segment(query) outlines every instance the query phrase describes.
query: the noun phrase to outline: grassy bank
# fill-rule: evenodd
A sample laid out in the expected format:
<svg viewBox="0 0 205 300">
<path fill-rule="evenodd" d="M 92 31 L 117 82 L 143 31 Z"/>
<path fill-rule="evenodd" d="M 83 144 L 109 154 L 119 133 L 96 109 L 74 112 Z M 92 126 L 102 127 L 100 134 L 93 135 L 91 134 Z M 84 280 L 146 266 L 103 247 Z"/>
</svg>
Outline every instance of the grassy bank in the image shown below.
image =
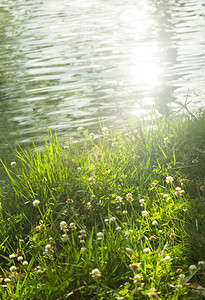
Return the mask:
<svg viewBox="0 0 205 300">
<path fill-rule="evenodd" d="M 202 299 L 205 294 L 205 208 L 204 204 L 205 182 L 204 164 L 205 160 L 205 113 L 201 112 L 195 117 L 190 115 L 176 116 L 172 115 L 169 119 L 153 118 L 149 125 L 130 121 L 126 133 L 112 133 L 106 128 L 102 128 L 102 132 L 96 136 L 79 128 L 79 142 L 75 145 L 59 145 L 57 138 L 52 136 L 44 151 L 37 149 L 15 149 L 15 159 L 9 167 L 3 164 L 5 171 L 5 181 L 1 188 L 0 257 L 1 279 L 0 294 L 2 299 L 148 299 Z"/>
</svg>

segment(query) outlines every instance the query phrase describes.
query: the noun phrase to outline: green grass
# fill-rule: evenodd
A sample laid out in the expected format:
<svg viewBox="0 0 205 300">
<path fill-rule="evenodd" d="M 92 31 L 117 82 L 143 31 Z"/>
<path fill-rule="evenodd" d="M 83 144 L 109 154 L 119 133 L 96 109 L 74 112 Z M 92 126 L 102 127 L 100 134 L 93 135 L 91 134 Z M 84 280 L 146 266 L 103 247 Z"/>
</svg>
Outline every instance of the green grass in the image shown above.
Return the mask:
<svg viewBox="0 0 205 300">
<path fill-rule="evenodd" d="M 204 281 L 205 277 L 204 268 L 198 266 L 198 261 L 205 261 L 205 225 L 204 186 L 205 138 L 205 112 L 201 111 L 197 116 L 184 115 L 178 116 L 173 115 L 168 119 L 152 117 L 150 122 L 137 122 L 129 120 L 126 132 L 119 133 L 100 134 L 91 141 L 86 131 L 75 145 L 60 145 L 56 136 L 50 136 L 50 142 L 45 144 L 45 149 L 41 150 L 34 145 L 32 149 L 15 149 L 15 163 L 11 167 L 2 163 L 5 171 L 4 180 L 0 190 L 1 199 L 0 224 L 0 272 L 1 280 L 0 293 L 1 299 L 132 299 L 203 299 L 205 292 Z M 196 265 L 196 269 L 190 274 L 189 265 Z M 185 191 L 176 195 L 177 186 Z M 174 179 L 169 183 L 165 182 L 168 175 Z"/>
</svg>

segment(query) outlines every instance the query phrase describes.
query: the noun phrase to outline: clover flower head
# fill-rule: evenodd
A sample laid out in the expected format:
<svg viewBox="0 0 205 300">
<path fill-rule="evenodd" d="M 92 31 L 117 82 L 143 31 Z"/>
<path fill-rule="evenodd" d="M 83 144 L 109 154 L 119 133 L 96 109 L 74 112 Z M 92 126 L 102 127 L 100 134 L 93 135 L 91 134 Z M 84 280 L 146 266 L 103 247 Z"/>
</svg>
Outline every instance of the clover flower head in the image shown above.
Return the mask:
<svg viewBox="0 0 205 300">
<path fill-rule="evenodd" d="M 16 167 L 16 162 L 14 161 L 12 162 L 11 163 L 11 167 L 14 168 Z"/>
<path fill-rule="evenodd" d="M 204 269 L 205 267 L 205 261 L 198 261 L 198 267 L 201 267 L 199 268 Z"/>
<path fill-rule="evenodd" d="M 61 221 L 60 224 L 60 230 L 66 230 L 68 225 L 67 224 L 65 221 Z"/>
<path fill-rule="evenodd" d="M 145 217 L 148 215 L 148 212 L 145 210 L 141 212 L 142 216 Z"/>
<path fill-rule="evenodd" d="M 195 273 L 197 269 L 196 265 L 190 265 L 189 268 L 190 274 L 191 274 Z"/>
<path fill-rule="evenodd" d="M 39 205 L 40 203 L 40 201 L 36 199 L 36 200 L 33 201 L 33 205 L 34 207 Z"/>
<path fill-rule="evenodd" d="M 157 225 L 159 223 L 155 220 L 153 220 L 152 223 L 152 225 Z"/>
<path fill-rule="evenodd" d="M 125 249 L 128 255 L 129 254 L 130 256 L 134 255 L 134 251 L 130 248 L 126 247 L 128 248 L 125 248 Z"/>
<path fill-rule="evenodd" d="M 14 254 L 10 254 L 9 257 L 11 259 L 15 258 L 17 256 Z"/>
<path fill-rule="evenodd" d="M 174 194 L 179 197 L 182 196 L 183 192 L 184 194 L 184 189 L 183 191 L 180 187 L 176 187 L 176 189 L 174 190 L 176 190 Z"/>
<path fill-rule="evenodd" d="M 94 177 L 90 177 L 89 179 L 88 177 L 88 181 L 90 184 L 94 184 L 95 182 L 95 178 Z"/>
<path fill-rule="evenodd" d="M 88 248 L 82 247 L 81 250 L 82 255 L 84 255 L 86 253 L 87 249 Z"/>
<path fill-rule="evenodd" d="M 117 228 L 116 226 L 116 231 L 120 231 L 122 229 L 119 225 Z"/>
<path fill-rule="evenodd" d="M 113 222 L 117 219 L 114 217 L 112 217 L 109 219 L 111 223 L 112 222 Z"/>
<path fill-rule="evenodd" d="M 105 135 L 107 135 L 109 133 L 109 129 L 107 127 L 103 127 L 102 129 L 102 133 Z"/>
<path fill-rule="evenodd" d="M 164 194 L 163 197 L 164 198 L 168 198 L 170 196 L 168 194 Z"/>
<path fill-rule="evenodd" d="M 67 234 L 62 234 L 61 239 L 63 242 L 64 243 L 68 242 L 69 238 Z"/>
<path fill-rule="evenodd" d="M 122 201 L 122 197 L 118 196 L 115 198 L 116 203 L 121 203 Z"/>
<path fill-rule="evenodd" d="M 84 127 L 78 127 L 77 130 L 78 134 L 81 135 L 85 135 L 85 131 Z"/>
<path fill-rule="evenodd" d="M 28 261 L 23 261 L 22 264 L 24 266 L 28 266 Z"/>
<path fill-rule="evenodd" d="M 139 200 L 140 206 L 145 206 L 146 205 L 145 198 L 144 200 L 143 198 Z"/>
<path fill-rule="evenodd" d="M 129 266 L 129 268 L 133 271 L 137 271 L 141 264 L 142 263 L 131 263 Z"/>
<path fill-rule="evenodd" d="M 171 261 L 171 257 L 168 255 L 163 259 L 161 261 L 167 262 Z"/>
<path fill-rule="evenodd" d="M 10 272 L 14 272 L 18 269 L 14 266 L 11 266 L 10 268 Z"/>
<path fill-rule="evenodd" d="M 95 138 L 95 134 L 94 133 L 90 133 L 89 135 L 89 139 L 92 140 Z"/>
<path fill-rule="evenodd" d="M 86 209 L 91 210 L 92 209 L 92 205 L 91 202 L 88 202 L 86 206 Z"/>
<path fill-rule="evenodd" d="M 123 210 L 122 212 L 123 214 L 127 214 L 128 213 L 127 210 Z"/>
<path fill-rule="evenodd" d="M 171 176 L 167 176 L 166 179 L 166 183 L 170 183 L 173 182 L 173 177 Z"/>
<path fill-rule="evenodd" d="M 23 256 L 18 256 L 17 259 L 18 261 L 22 261 L 23 260 Z"/>
<path fill-rule="evenodd" d="M 102 232 L 98 232 L 97 235 L 97 240 L 101 240 L 103 236 L 103 233 Z"/>
<path fill-rule="evenodd" d="M 96 269 L 93 269 L 90 273 L 93 278 L 96 278 L 101 276 L 101 271 L 100 273 L 99 269 L 95 268 Z"/>
<path fill-rule="evenodd" d="M 164 140 L 164 144 L 166 145 L 170 143 L 169 139 L 167 138 L 169 137 L 165 137 Z"/>
<path fill-rule="evenodd" d="M 53 249 L 51 244 L 47 244 L 45 247 L 45 252 L 47 253 L 51 253 L 49 254 L 53 253 Z"/>
<path fill-rule="evenodd" d="M 143 249 L 143 252 L 147 254 L 151 252 L 150 248 L 147 248 Z"/>
<path fill-rule="evenodd" d="M 71 230 L 75 230 L 76 228 L 76 224 L 73 222 L 72 221 L 69 225 L 69 227 Z"/>
<path fill-rule="evenodd" d="M 134 277 L 134 283 L 137 283 L 141 281 L 142 280 L 142 276 L 140 274 L 136 274 Z"/>
</svg>

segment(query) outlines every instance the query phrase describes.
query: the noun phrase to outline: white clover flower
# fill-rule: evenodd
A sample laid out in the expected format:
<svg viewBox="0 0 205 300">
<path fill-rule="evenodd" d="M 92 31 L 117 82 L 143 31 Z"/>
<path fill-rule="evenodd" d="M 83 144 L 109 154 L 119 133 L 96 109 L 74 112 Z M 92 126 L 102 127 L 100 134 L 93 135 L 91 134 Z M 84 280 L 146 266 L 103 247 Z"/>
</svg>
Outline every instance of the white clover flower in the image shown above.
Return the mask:
<svg viewBox="0 0 205 300">
<path fill-rule="evenodd" d="M 157 225 L 159 223 L 155 220 L 153 220 L 152 223 L 152 225 Z"/>
<path fill-rule="evenodd" d="M 198 267 L 201 267 L 199 268 L 204 269 L 205 267 L 205 261 L 198 261 Z"/>
<path fill-rule="evenodd" d="M 11 161 L 11 166 L 13 169 L 16 165 L 16 162 L 14 161 L 12 163 Z"/>
<path fill-rule="evenodd" d="M 126 247 L 128 248 L 125 248 L 125 249 L 128 255 L 129 254 L 130 256 L 134 255 L 134 251 L 130 248 Z"/>
<path fill-rule="evenodd" d="M 185 274 L 180 274 L 179 277 L 180 281 L 181 280 L 185 279 Z"/>
<path fill-rule="evenodd" d="M 112 222 L 113 222 L 117 219 L 114 217 L 112 217 L 109 219 L 111 223 Z"/>
<path fill-rule="evenodd" d="M 118 196 L 115 198 L 116 203 L 121 203 L 122 201 L 122 197 Z"/>
<path fill-rule="evenodd" d="M 147 254 L 151 252 L 150 248 L 147 248 L 143 249 L 143 252 Z"/>
<path fill-rule="evenodd" d="M 166 183 L 170 183 L 173 182 L 173 177 L 171 176 L 167 176 L 166 179 Z"/>
<path fill-rule="evenodd" d="M 130 237 L 130 231 L 126 230 L 128 231 L 125 231 L 124 235 L 128 238 Z"/>
<path fill-rule="evenodd" d="M 66 230 L 67 228 L 67 223 L 65 221 L 61 221 L 60 224 L 60 230 Z"/>
<path fill-rule="evenodd" d="M 69 224 L 69 227 L 71 230 L 75 230 L 76 228 L 76 224 L 73 222 Z"/>
<path fill-rule="evenodd" d="M 134 277 L 134 283 L 137 283 L 141 281 L 142 280 L 142 276 L 140 274 L 136 274 Z"/>
<path fill-rule="evenodd" d="M 82 247 L 80 251 L 81 251 L 82 255 L 84 255 L 86 253 L 87 249 L 88 248 Z"/>
<path fill-rule="evenodd" d="M 90 184 L 94 184 L 95 182 L 95 178 L 94 177 L 90 177 L 89 179 L 88 177 L 88 181 Z"/>
<path fill-rule="evenodd" d="M 90 273 L 93 278 L 96 278 L 101 276 L 101 271 L 100 273 L 99 269 L 95 268 L 96 269 L 93 269 Z"/>
<path fill-rule="evenodd" d="M 28 265 L 28 261 L 23 261 L 22 264 L 23 266 L 27 266 Z"/>
<path fill-rule="evenodd" d="M 79 135 L 85 135 L 85 131 L 84 127 L 78 127 L 77 130 Z"/>
<path fill-rule="evenodd" d="M 174 194 L 179 197 L 180 195 L 181 197 L 184 192 L 185 191 L 180 188 L 180 187 L 176 187 L 176 190 Z"/>
<path fill-rule="evenodd" d="M 109 133 L 109 129 L 107 127 L 103 127 L 102 129 L 102 133 L 105 135 L 107 135 Z"/>
<path fill-rule="evenodd" d="M 92 205 L 91 202 L 88 202 L 86 206 L 86 210 L 87 208 L 88 210 L 92 209 Z"/>
<path fill-rule="evenodd" d="M 6 283 L 8 283 L 12 280 L 9 278 L 5 278 L 4 281 Z"/>
<path fill-rule="evenodd" d="M 94 133 L 90 133 L 89 135 L 89 139 L 92 140 L 95 138 L 95 134 Z"/>
<path fill-rule="evenodd" d="M 103 236 L 103 233 L 102 232 L 98 232 L 97 235 L 97 240 L 101 240 Z"/>
<path fill-rule="evenodd" d="M 63 242 L 64 243 L 68 242 L 69 240 L 69 238 L 67 234 L 63 234 L 61 238 L 61 239 Z"/>
<path fill-rule="evenodd" d="M 83 236 L 86 236 L 86 231 L 83 229 L 78 232 Z"/>
<path fill-rule="evenodd" d="M 10 268 L 10 272 L 14 272 L 18 269 L 14 266 L 11 266 Z"/>
<path fill-rule="evenodd" d="M 40 203 L 40 201 L 39 200 L 35 200 L 34 199 L 33 204 L 34 207 L 39 205 Z"/>
<path fill-rule="evenodd" d="M 164 198 L 168 198 L 170 196 L 168 194 L 164 194 L 163 196 Z"/>
<path fill-rule="evenodd" d="M 165 139 L 164 137 L 164 143 L 165 145 L 170 143 L 170 142 L 167 136 Z"/>
<path fill-rule="evenodd" d="M 81 171 L 81 167 L 79 167 L 78 166 L 77 171 Z"/>
<path fill-rule="evenodd" d="M 13 259 L 17 256 L 14 254 L 10 254 L 9 257 L 11 259 Z"/>
<path fill-rule="evenodd" d="M 122 212 L 123 214 L 127 214 L 128 213 L 127 210 L 123 210 Z"/>
<path fill-rule="evenodd" d="M 45 247 L 45 252 L 48 253 L 53 253 L 53 249 L 51 244 L 47 244 Z"/>
<path fill-rule="evenodd" d="M 192 162 L 194 164 L 196 164 L 200 161 L 197 159 L 193 159 Z"/>
<path fill-rule="evenodd" d="M 81 239 L 80 242 L 81 243 L 85 243 L 85 240 Z"/>
<path fill-rule="evenodd" d="M 146 211 L 142 211 L 141 213 L 143 217 L 146 217 L 148 214 L 149 213 L 145 210 Z"/>
<path fill-rule="evenodd" d="M 103 222 L 108 223 L 109 219 L 108 220 L 107 218 L 103 220 L 105 221 Z"/>
<path fill-rule="evenodd" d="M 145 198 L 144 200 L 143 198 L 139 200 L 140 206 L 145 206 L 146 205 Z"/>
<path fill-rule="evenodd" d="M 116 226 L 116 231 L 120 231 L 122 229 L 119 225 L 117 228 Z"/>
<path fill-rule="evenodd" d="M 18 262 L 19 261 L 22 261 L 23 260 L 23 256 L 21 256 L 17 257 Z"/>
<path fill-rule="evenodd" d="M 197 267 L 194 265 L 190 265 L 189 268 L 190 274 L 192 274 L 196 272 L 197 271 Z"/>
<path fill-rule="evenodd" d="M 66 150 L 70 149 L 69 148 L 69 146 L 65 145 L 64 148 Z"/>
</svg>

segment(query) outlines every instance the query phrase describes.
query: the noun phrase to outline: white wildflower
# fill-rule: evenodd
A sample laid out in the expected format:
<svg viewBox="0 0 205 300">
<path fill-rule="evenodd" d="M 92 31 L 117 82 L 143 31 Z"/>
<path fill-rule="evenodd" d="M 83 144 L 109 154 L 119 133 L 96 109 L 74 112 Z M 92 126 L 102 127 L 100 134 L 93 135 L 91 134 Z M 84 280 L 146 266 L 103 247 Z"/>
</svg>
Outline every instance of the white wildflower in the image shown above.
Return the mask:
<svg viewBox="0 0 205 300">
<path fill-rule="evenodd" d="M 166 179 L 166 183 L 170 183 L 173 182 L 173 177 L 171 176 L 167 176 Z"/>
<path fill-rule="evenodd" d="M 39 200 L 35 200 L 34 199 L 33 204 L 34 207 L 39 205 L 40 203 L 40 201 Z"/>
<path fill-rule="evenodd" d="M 61 221 L 60 224 L 60 230 L 64 230 L 63 231 L 67 229 L 67 223 L 65 221 Z"/>
<path fill-rule="evenodd" d="M 11 161 L 11 166 L 13 169 L 16 165 L 16 162 L 14 161 L 12 163 Z"/>
<path fill-rule="evenodd" d="M 101 271 L 100 273 L 99 269 L 95 268 L 96 269 L 93 269 L 90 273 L 93 278 L 96 278 L 101 276 Z"/>
</svg>

